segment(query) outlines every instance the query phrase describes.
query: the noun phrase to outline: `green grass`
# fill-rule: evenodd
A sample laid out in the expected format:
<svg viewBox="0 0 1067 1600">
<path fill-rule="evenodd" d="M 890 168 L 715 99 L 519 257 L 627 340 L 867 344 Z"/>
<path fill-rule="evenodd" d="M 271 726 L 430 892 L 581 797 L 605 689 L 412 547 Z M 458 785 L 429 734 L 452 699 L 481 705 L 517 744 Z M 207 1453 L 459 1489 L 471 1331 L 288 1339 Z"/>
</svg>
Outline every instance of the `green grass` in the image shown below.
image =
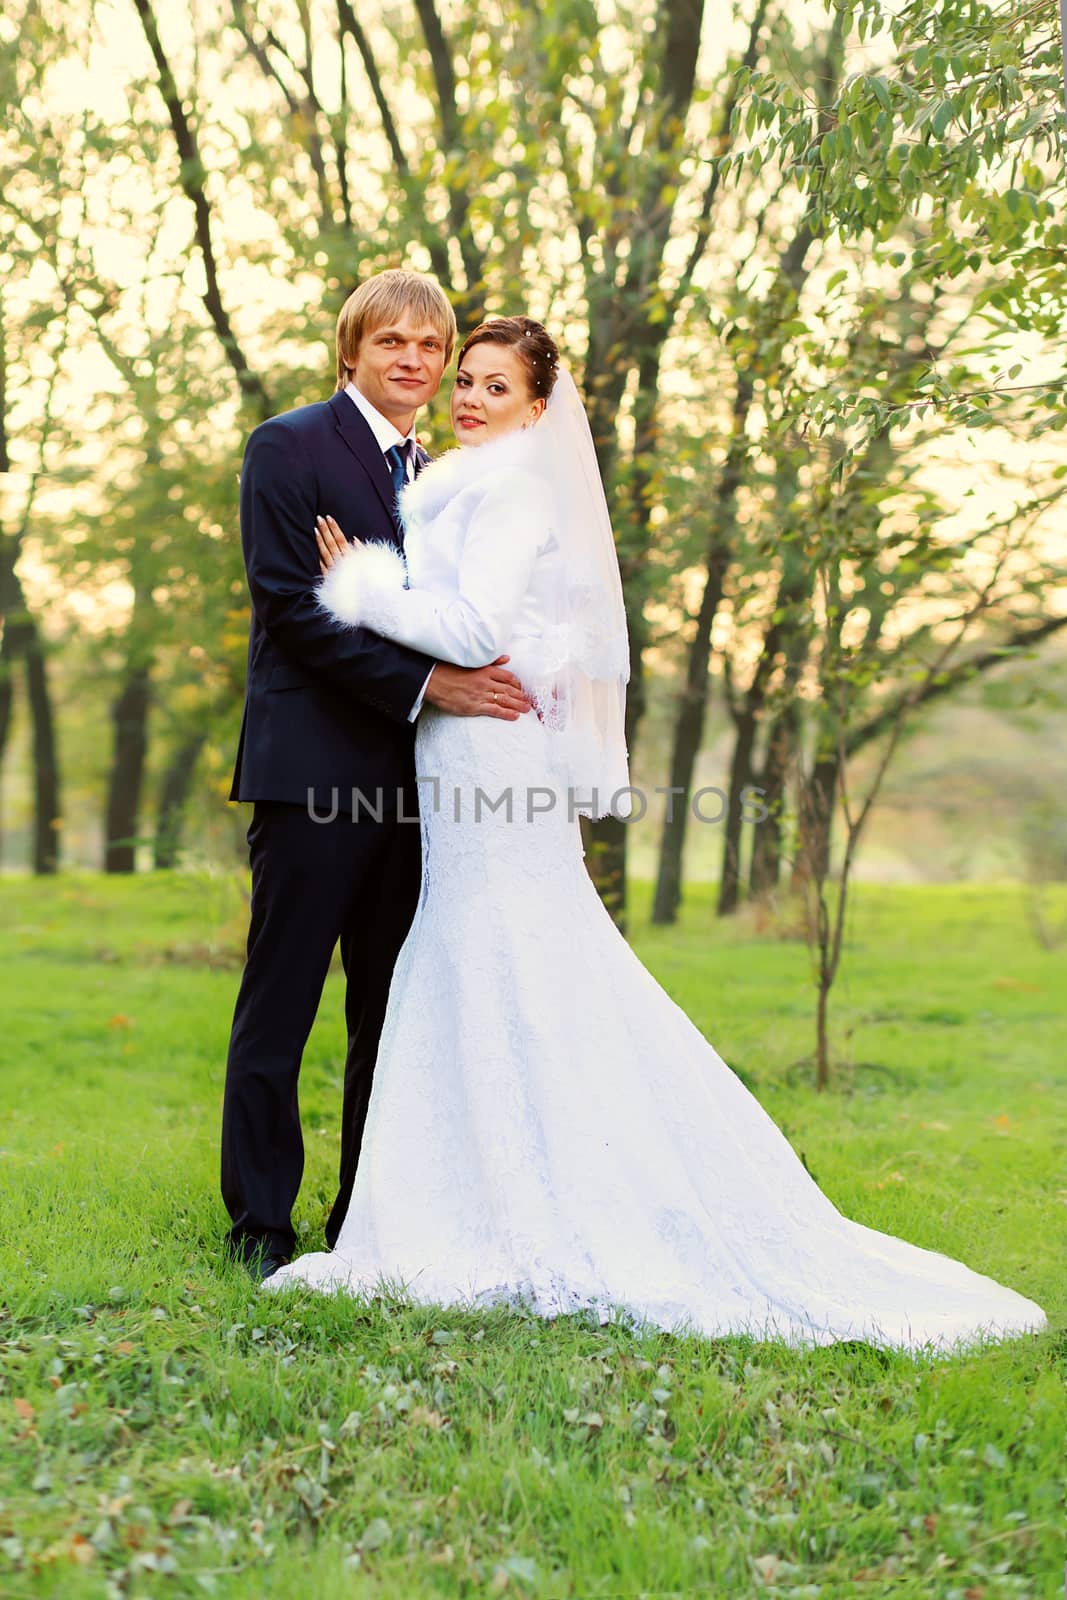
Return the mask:
<svg viewBox="0 0 1067 1600">
<path fill-rule="evenodd" d="M 474 1315 L 316 1299 L 259 1297 L 220 1253 L 226 1218 L 217 1195 L 217 1144 L 223 1065 L 246 907 L 239 879 L 166 876 L 129 882 L 85 876 L 44 883 L 5 878 L 0 953 L 4 1066 L 0 1134 L 0 1593 L 61 1596 L 382 1597 L 493 1595 L 880 1595 L 968 1600 L 1063 1593 L 1062 1479 L 1067 1344 L 1057 1332 L 934 1363 L 840 1347 L 805 1354 L 770 1345 L 633 1335 L 568 1319 L 548 1325 L 508 1312 Z M 1040 1301 L 1061 1330 L 1067 1309 L 1067 1109 L 1063 957 L 1033 943 L 1018 890 L 970 886 L 860 890 L 833 1018 L 842 1066 L 836 1093 L 816 1098 L 799 1060 L 810 1051 L 812 1002 L 806 950 L 782 928 L 715 924 L 709 890 L 694 892 L 678 929 L 649 928 L 647 890 L 637 890 L 633 940 L 643 959 L 760 1096 L 836 1203 L 858 1220 L 958 1256 Z M 309 1158 L 296 1218 L 309 1246 L 319 1244 L 336 1162 L 342 1043 L 340 977 L 333 976 L 306 1056 L 301 1095 Z"/>
</svg>

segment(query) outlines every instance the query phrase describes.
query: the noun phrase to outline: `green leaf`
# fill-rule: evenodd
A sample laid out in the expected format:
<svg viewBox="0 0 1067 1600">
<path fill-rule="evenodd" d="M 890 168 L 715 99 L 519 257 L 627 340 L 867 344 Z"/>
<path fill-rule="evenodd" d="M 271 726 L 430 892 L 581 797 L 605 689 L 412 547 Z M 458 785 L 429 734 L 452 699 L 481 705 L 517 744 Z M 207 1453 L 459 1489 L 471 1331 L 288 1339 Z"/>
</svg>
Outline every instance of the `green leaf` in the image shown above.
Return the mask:
<svg viewBox="0 0 1067 1600">
<path fill-rule="evenodd" d="M 884 78 L 878 75 L 868 79 L 875 97 L 887 113 L 891 108 L 890 90 Z"/>
</svg>

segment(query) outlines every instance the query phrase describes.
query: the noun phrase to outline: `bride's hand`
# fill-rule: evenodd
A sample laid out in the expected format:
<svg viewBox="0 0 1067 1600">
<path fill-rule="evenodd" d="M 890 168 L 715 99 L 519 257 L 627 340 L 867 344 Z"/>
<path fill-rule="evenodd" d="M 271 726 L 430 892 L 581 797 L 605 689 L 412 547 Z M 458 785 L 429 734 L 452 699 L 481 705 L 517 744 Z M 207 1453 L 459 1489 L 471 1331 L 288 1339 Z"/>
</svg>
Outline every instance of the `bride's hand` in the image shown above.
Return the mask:
<svg viewBox="0 0 1067 1600">
<path fill-rule="evenodd" d="M 320 556 L 320 570 L 324 574 L 339 561 L 349 554 L 354 544 L 359 544 L 360 540 L 353 540 L 351 545 L 346 539 L 342 530 L 334 518 L 328 515 L 316 517 L 315 534 Z"/>
</svg>

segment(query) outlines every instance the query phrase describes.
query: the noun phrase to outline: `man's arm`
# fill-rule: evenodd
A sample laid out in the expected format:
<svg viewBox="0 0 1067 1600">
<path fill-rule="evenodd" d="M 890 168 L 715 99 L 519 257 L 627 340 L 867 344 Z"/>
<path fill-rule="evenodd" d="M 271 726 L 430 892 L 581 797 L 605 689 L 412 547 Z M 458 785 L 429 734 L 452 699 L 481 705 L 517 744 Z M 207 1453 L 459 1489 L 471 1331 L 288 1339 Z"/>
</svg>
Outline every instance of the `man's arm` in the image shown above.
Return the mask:
<svg viewBox="0 0 1067 1600">
<path fill-rule="evenodd" d="M 248 581 L 255 614 L 273 642 L 305 669 L 397 721 L 406 722 L 432 668 L 432 658 L 363 629 L 339 626 L 319 606 L 313 589 L 319 572 L 315 536 L 315 474 L 294 430 L 278 417 L 256 429 L 248 441 L 241 477 L 241 535 Z"/>
</svg>

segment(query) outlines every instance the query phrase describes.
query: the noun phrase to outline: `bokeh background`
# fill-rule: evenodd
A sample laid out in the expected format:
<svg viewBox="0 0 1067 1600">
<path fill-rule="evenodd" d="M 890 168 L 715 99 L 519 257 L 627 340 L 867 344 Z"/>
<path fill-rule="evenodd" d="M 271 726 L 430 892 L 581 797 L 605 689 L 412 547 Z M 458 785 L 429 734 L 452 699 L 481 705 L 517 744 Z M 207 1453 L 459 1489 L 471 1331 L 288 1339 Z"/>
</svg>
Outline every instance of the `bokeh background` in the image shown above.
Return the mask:
<svg viewBox="0 0 1067 1600">
<path fill-rule="evenodd" d="M 524 310 L 546 321 L 582 383 L 611 496 L 634 644 L 629 727 L 634 780 L 650 793 L 647 815 L 602 837 L 592 865 L 616 900 L 624 871 L 656 882 L 656 917 L 671 919 L 688 880 L 720 881 L 719 910 L 775 897 L 810 860 L 844 848 L 839 798 L 879 789 L 858 841 L 855 871 L 886 883 L 1008 878 L 1040 886 L 1067 875 L 1063 693 L 1065 655 L 1063 106 L 1056 3 L 874 5 L 790 0 L 509 3 L 200 0 L 175 8 L 149 0 L 13 0 L 0 23 L 0 68 L 8 110 L 0 140 L 0 372 L 0 860 L 5 871 L 240 864 L 247 817 L 225 800 L 240 715 L 248 612 L 238 538 L 237 489 L 243 439 L 260 418 L 332 392 L 332 322 L 363 275 L 399 263 L 435 272 L 453 295 L 461 329 L 490 314 Z M 449 445 L 445 393 L 420 426 L 431 450 Z M 745 821 L 744 786 L 763 789 L 771 815 L 757 828 Z M 661 786 L 681 791 L 669 823 Z"/>
</svg>

